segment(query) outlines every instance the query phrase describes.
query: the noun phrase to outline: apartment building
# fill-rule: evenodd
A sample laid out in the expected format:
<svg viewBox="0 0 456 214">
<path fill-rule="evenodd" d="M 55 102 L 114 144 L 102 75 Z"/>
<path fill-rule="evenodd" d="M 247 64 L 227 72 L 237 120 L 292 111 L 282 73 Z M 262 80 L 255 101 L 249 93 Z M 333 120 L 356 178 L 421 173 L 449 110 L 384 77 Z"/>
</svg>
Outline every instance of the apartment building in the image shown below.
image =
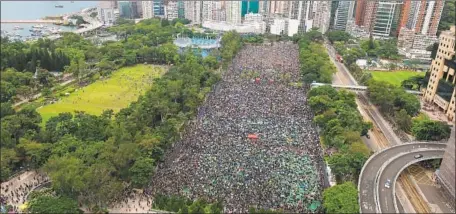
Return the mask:
<svg viewBox="0 0 456 214">
<path fill-rule="evenodd" d="M 109 26 L 114 24 L 117 19 L 119 18 L 120 14 L 117 1 L 100 1 L 98 6 L 97 9 L 98 16 L 97 16 L 100 22 L 104 24 Z"/>
<path fill-rule="evenodd" d="M 142 17 L 145 19 L 149 19 L 154 17 L 153 8 L 153 1 L 143 1 L 141 2 L 142 12 Z"/>
<path fill-rule="evenodd" d="M 313 26 L 313 1 L 291 1 L 289 4 L 289 14 L 288 16 L 290 20 L 295 20 L 299 23 L 298 28 L 298 32 L 302 33 L 311 30 Z M 294 21 L 290 22 L 293 23 L 297 23 Z"/>
<path fill-rule="evenodd" d="M 455 45 L 455 38 L 456 34 L 454 25 L 450 30 L 442 32 L 439 38 L 439 47 L 436 56 L 431 65 L 431 74 L 424 97 L 426 102 L 432 103 L 444 112 L 449 120 L 453 121 L 455 118 L 455 87 L 456 79 L 455 72 L 456 68 Z"/>
<path fill-rule="evenodd" d="M 377 10 L 378 1 L 366 0 L 360 0 L 356 1 L 355 22 L 356 25 L 369 30 L 370 33 L 372 26 L 373 28 L 373 23 L 375 18 L 376 8 Z"/>
<path fill-rule="evenodd" d="M 376 37 L 389 37 L 391 33 L 395 23 L 397 20 L 396 16 L 398 16 L 398 6 L 402 4 L 403 3 L 398 2 L 386 1 L 381 1 L 377 3 L 376 8 L 375 17 L 373 21 L 372 31 L 371 31 L 373 36 Z"/>
<path fill-rule="evenodd" d="M 200 1 L 184 1 L 184 8 L 185 18 L 191 20 L 192 22 L 192 24 L 202 24 L 202 2 Z"/>
<path fill-rule="evenodd" d="M 318 28 L 320 32 L 324 34 L 329 29 L 331 12 L 331 2 L 329 1 L 315 1 L 313 5 L 313 27 L 314 27 Z"/>
<path fill-rule="evenodd" d="M 431 36 L 435 36 L 437 32 L 438 27 L 441 17 L 444 5 L 444 1 L 435 1 L 419 0 L 421 1 L 404 0 L 400 18 L 399 23 L 397 30 L 399 31 L 403 28 L 413 29 L 417 34 L 421 34 Z"/>
<path fill-rule="evenodd" d="M 336 30 L 346 30 L 348 20 L 354 19 L 355 6 L 356 2 L 354 1 L 339 1 L 337 5 L 337 8 L 335 12 L 333 29 Z"/>
<path fill-rule="evenodd" d="M 288 14 L 289 5 L 290 1 L 286 1 L 268 0 L 264 0 L 259 2 L 259 13 L 264 15 L 267 16 L 279 16 L 286 17 Z"/>
<path fill-rule="evenodd" d="M 242 6 L 242 2 L 240 1 L 227 1 L 225 2 L 226 14 L 226 22 L 232 24 L 240 24 L 242 21 L 241 12 Z"/>
<path fill-rule="evenodd" d="M 172 20 L 178 18 L 178 2 L 175 0 L 173 1 L 168 1 L 165 6 L 165 18 L 169 20 Z"/>
</svg>

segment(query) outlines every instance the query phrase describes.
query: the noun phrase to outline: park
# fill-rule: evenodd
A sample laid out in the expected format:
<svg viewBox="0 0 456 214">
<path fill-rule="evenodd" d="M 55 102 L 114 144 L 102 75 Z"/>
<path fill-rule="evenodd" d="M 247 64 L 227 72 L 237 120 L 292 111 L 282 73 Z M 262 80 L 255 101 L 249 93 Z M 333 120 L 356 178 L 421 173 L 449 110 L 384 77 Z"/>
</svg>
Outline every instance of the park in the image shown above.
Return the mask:
<svg viewBox="0 0 456 214">
<path fill-rule="evenodd" d="M 111 109 L 116 113 L 121 109 L 126 107 L 132 102 L 137 100 L 139 96 L 147 91 L 151 86 L 154 79 L 159 77 L 165 72 L 165 68 L 161 66 L 149 65 L 137 65 L 135 66 L 122 68 L 112 74 L 111 77 L 99 80 L 94 83 L 74 91 L 74 92 L 63 98 L 55 103 L 47 105 L 37 109 L 38 113 L 41 114 L 44 123 L 50 118 L 56 116 L 60 113 L 67 112 L 83 111 L 89 114 L 100 115 L 104 110 Z"/>
<path fill-rule="evenodd" d="M 400 71 L 370 71 L 374 80 L 379 81 L 383 81 L 387 82 L 396 86 L 401 86 L 402 81 L 403 81 L 415 76 L 425 76 L 425 72 L 419 72 L 403 70 L 398 70 Z"/>
</svg>

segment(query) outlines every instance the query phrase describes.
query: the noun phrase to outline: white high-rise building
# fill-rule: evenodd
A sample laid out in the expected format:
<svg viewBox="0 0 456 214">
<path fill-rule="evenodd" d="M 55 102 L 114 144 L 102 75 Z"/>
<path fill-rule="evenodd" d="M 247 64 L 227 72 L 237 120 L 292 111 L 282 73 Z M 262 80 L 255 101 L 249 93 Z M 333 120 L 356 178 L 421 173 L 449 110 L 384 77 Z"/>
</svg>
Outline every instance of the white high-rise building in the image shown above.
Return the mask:
<svg viewBox="0 0 456 214">
<path fill-rule="evenodd" d="M 282 18 L 278 18 L 273 20 L 273 24 L 271 24 L 270 29 L 270 33 L 274 35 L 280 35 L 288 33 L 286 31 L 285 33 L 286 25 L 286 20 Z"/>
<path fill-rule="evenodd" d="M 192 24 L 202 24 L 202 1 L 184 1 L 184 6 L 185 18 L 191 20 L 192 22 Z"/>
<path fill-rule="evenodd" d="M 172 20 L 178 18 L 178 2 L 175 0 L 173 1 L 168 1 L 166 5 L 165 6 L 165 16 L 168 20 Z"/>
<path fill-rule="evenodd" d="M 120 14 L 118 8 L 118 6 L 117 1 L 100 1 L 98 7 L 97 6 L 98 17 L 99 21 L 108 26 L 113 25 L 118 18 Z"/>
<path fill-rule="evenodd" d="M 153 8 L 153 1 L 143 1 L 141 2 L 142 12 L 143 16 L 141 16 L 145 19 L 149 19 L 154 17 Z"/>
<path fill-rule="evenodd" d="M 311 30 L 313 26 L 313 1 L 309 1 L 306 0 L 302 1 L 293 1 L 289 2 L 289 7 L 288 11 L 289 13 L 288 18 L 289 16 L 290 20 L 295 20 L 299 21 L 298 30 L 298 32 L 306 32 Z M 295 24 L 295 21 L 291 22 Z"/>
<path fill-rule="evenodd" d="M 241 14 L 242 2 L 240 1 L 227 1 L 225 2 L 226 14 L 226 22 L 233 24 L 240 24 L 242 20 L 241 19 Z"/>
<path fill-rule="evenodd" d="M 381 0 L 378 4 L 376 11 L 373 29 L 372 30 L 372 35 L 375 37 L 389 37 L 390 35 L 393 24 L 395 13 L 398 5 L 403 3 L 396 2 L 382 1 Z"/>
<path fill-rule="evenodd" d="M 259 1 L 259 13 L 268 16 L 281 16 L 285 17 L 288 15 L 289 3 L 291 1 L 285 1 L 269 0 Z"/>
<path fill-rule="evenodd" d="M 299 24 L 300 24 L 299 20 L 295 19 L 290 19 L 288 20 L 287 35 L 291 37 L 292 36 L 298 33 L 299 28 Z"/>
<path fill-rule="evenodd" d="M 333 28 L 335 30 L 341 30 L 345 31 L 347 27 L 347 23 L 349 19 L 350 20 L 354 19 L 354 14 L 356 1 L 339 1 L 337 7 L 334 17 L 334 21 Z"/>
<path fill-rule="evenodd" d="M 318 28 L 320 32 L 324 34 L 329 29 L 331 12 L 331 2 L 329 1 L 315 1 L 313 5 L 313 27 L 314 27 Z"/>
</svg>

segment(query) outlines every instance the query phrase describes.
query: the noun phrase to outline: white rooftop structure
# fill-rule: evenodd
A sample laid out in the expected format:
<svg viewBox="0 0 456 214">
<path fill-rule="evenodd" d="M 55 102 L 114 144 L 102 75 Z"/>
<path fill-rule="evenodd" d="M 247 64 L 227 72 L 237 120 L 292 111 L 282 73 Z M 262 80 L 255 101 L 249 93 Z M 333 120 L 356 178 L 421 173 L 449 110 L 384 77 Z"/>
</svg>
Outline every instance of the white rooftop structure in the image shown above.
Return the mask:
<svg viewBox="0 0 456 214">
<path fill-rule="evenodd" d="M 203 27 L 218 31 L 229 31 L 234 30 L 238 32 L 239 33 L 253 33 L 262 34 L 265 32 L 266 28 L 266 23 L 264 22 L 251 22 L 240 24 L 233 24 L 226 22 L 205 21 L 203 23 Z"/>
</svg>

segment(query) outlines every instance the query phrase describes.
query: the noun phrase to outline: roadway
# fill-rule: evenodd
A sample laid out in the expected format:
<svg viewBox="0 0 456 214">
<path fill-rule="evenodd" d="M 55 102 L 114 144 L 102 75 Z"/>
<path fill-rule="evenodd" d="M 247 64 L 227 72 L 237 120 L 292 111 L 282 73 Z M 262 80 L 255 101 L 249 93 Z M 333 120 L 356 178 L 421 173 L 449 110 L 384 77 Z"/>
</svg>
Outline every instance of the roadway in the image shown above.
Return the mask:
<svg viewBox="0 0 456 214">
<path fill-rule="evenodd" d="M 378 204 L 380 209 L 379 212 L 382 213 L 398 213 L 397 203 L 395 195 L 395 185 L 399 174 L 408 166 L 419 161 L 425 160 L 429 159 L 442 158 L 445 151 L 446 144 L 437 144 L 442 148 L 434 149 L 422 150 L 415 148 L 409 151 L 404 151 L 404 154 L 399 154 L 398 156 L 396 152 L 387 152 L 393 155 L 395 155 L 390 162 L 383 165 L 384 167 L 379 174 L 379 178 L 377 182 L 377 188 L 376 192 L 378 193 Z M 391 179 L 391 184 L 390 188 L 386 188 L 384 185 L 387 179 Z M 423 155 L 423 157 L 416 160 L 414 156 L 419 154 Z"/>
<path fill-rule="evenodd" d="M 377 108 L 370 103 L 367 97 L 363 94 L 359 92 L 356 102 L 358 105 L 358 109 L 365 120 L 373 122 L 373 129 L 369 131 L 370 139 L 362 137 L 363 142 L 373 151 L 376 151 L 390 147 L 392 145 L 402 145 L 401 141 L 394 132 L 389 124 L 381 115 Z M 398 203 L 398 207 L 401 212 L 415 212 L 414 208 L 416 204 L 422 205 L 421 195 L 416 194 L 415 188 L 410 185 L 409 179 L 401 178 L 398 182 L 398 189 L 397 196 L 405 200 L 400 202 L 406 203 L 403 208 L 401 203 Z M 375 201 L 373 195 L 374 180 L 370 177 L 362 178 L 367 180 L 361 180 L 361 174 L 358 186 L 359 192 L 360 212 L 376 212 Z M 345 65 L 335 60 L 336 52 L 335 50 L 327 40 L 324 44 L 327 50 L 330 59 L 338 70 L 333 76 L 333 84 L 340 84 L 358 86 L 358 84 L 349 72 Z M 378 173 L 372 168 L 376 167 L 381 167 L 377 165 L 386 162 L 387 157 L 377 156 L 374 158 L 379 160 L 378 162 L 374 161 L 372 167 L 364 165 L 363 170 L 367 176 Z M 409 201 L 404 196 L 405 194 L 414 199 L 413 202 L 418 202 L 412 206 Z M 407 189 L 402 189 L 406 183 L 409 188 Z M 394 200 L 396 200 L 396 195 L 389 196 Z M 368 198 L 372 201 L 368 201 L 362 198 Z M 404 190 L 408 190 L 405 193 Z"/>
</svg>

